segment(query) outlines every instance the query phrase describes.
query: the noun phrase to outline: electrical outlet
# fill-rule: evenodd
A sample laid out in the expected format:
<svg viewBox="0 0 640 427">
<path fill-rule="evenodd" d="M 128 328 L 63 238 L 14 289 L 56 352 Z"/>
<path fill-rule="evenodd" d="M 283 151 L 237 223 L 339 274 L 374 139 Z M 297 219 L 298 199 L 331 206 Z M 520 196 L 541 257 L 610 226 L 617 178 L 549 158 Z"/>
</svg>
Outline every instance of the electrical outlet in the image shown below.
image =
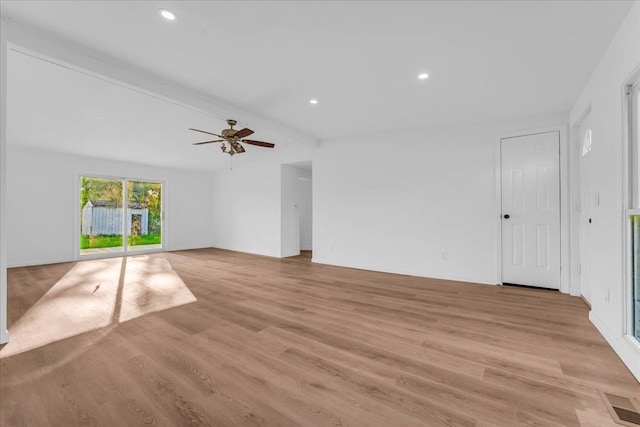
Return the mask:
<svg viewBox="0 0 640 427">
<path fill-rule="evenodd" d="M 335 251 L 335 245 L 333 244 L 330 245 L 330 250 L 333 251 Z"/>
<path fill-rule="evenodd" d="M 445 251 L 444 250 L 441 254 L 441 258 L 446 261 L 448 258 L 448 253 Z"/>
</svg>

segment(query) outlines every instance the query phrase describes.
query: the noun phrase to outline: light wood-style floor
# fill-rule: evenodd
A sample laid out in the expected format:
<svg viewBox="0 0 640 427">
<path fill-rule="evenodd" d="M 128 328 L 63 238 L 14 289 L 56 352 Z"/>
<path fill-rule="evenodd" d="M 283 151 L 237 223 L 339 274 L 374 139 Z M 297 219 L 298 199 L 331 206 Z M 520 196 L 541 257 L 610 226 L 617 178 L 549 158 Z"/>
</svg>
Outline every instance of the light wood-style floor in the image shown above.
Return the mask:
<svg viewBox="0 0 640 427">
<path fill-rule="evenodd" d="M 601 390 L 629 396 L 640 396 L 640 386 L 588 320 L 588 310 L 581 299 L 547 291 L 443 281 L 312 264 L 307 255 L 282 260 L 214 249 L 204 249 L 115 259 L 9 269 L 8 275 L 10 343 L 0 350 L 0 426 L 150 425 L 169 426 L 197 425 L 408 426 L 614 426 L 596 391 Z"/>
</svg>

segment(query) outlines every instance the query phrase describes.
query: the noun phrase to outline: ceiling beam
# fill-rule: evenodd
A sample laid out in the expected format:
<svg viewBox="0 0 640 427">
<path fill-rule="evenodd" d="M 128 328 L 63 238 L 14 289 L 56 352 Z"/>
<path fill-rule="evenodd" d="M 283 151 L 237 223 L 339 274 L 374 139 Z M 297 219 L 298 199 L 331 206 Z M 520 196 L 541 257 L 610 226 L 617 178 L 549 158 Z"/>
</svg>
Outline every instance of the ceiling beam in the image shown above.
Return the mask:
<svg viewBox="0 0 640 427">
<path fill-rule="evenodd" d="M 32 56 L 86 74 L 105 80 L 123 87 L 155 97 L 202 113 L 209 114 L 222 121 L 231 118 L 238 118 L 238 125 L 259 128 L 261 132 L 281 141 L 312 147 L 317 145 L 318 139 L 301 131 L 266 118 L 257 113 L 204 93 L 199 92 L 162 78 L 152 73 L 82 46 L 74 41 L 64 40 L 35 28 L 19 24 L 6 18 L 2 18 L 2 24 L 6 29 L 8 49 Z"/>
</svg>

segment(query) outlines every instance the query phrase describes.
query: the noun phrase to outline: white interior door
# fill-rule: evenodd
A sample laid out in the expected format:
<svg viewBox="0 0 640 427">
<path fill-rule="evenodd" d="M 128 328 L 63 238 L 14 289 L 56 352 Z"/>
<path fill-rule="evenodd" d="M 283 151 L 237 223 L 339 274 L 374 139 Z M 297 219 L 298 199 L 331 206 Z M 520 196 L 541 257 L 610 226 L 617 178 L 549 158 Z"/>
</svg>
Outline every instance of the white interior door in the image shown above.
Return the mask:
<svg viewBox="0 0 640 427">
<path fill-rule="evenodd" d="M 501 139 L 502 206 L 502 282 L 555 289 L 560 289 L 560 186 L 559 163 L 559 131 Z"/>
<path fill-rule="evenodd" d="M 579 217 L 580 259 L 579 270 L 581 295 L 591 304 L 590 261 L 591 254 L 590 241 L 590 230 L 592 206 L 594 201 L 591 195 L 590 175 L 591 169 L 591 154 L 592 134 L 590 122 L 590 114 L 583 121 L 580 127 L 580 148 L 581 152 L 579 164 L 580 174 L 580 194 Z"/>
<path fill-rule="evenodd" d="M 300 238 L 300 250 L 312 250 L 312 182 L 310 178 L 300 177 L 299 182 L 299 198 Z"/>
</svg>

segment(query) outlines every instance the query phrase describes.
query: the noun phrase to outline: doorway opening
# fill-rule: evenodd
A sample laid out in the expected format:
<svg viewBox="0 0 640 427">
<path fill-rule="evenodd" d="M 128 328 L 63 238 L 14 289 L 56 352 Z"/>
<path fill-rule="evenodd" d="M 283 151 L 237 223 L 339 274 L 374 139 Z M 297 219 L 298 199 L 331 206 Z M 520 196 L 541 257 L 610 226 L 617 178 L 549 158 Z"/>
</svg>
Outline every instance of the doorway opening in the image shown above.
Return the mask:
<svg viewBox="0 0 640 427">
<path fill-rule="evenodd" d="M 300 251 L 305 252 L 310 254 L 312 250 L 312 181 L 310 177 L 300 176 L 298 184 L 299 192 L 299 206 L 298 210 L 299 214 L 300 238 Z"/>
<path fill-rule="evenodd" d="M 281 174 L 281 257 L 297 256 L 302 255 L 308 258 L 312 257 L 313 237 L 312 174 L 312 165 L 310 160 L 282 165 Z"/>
</svg>

